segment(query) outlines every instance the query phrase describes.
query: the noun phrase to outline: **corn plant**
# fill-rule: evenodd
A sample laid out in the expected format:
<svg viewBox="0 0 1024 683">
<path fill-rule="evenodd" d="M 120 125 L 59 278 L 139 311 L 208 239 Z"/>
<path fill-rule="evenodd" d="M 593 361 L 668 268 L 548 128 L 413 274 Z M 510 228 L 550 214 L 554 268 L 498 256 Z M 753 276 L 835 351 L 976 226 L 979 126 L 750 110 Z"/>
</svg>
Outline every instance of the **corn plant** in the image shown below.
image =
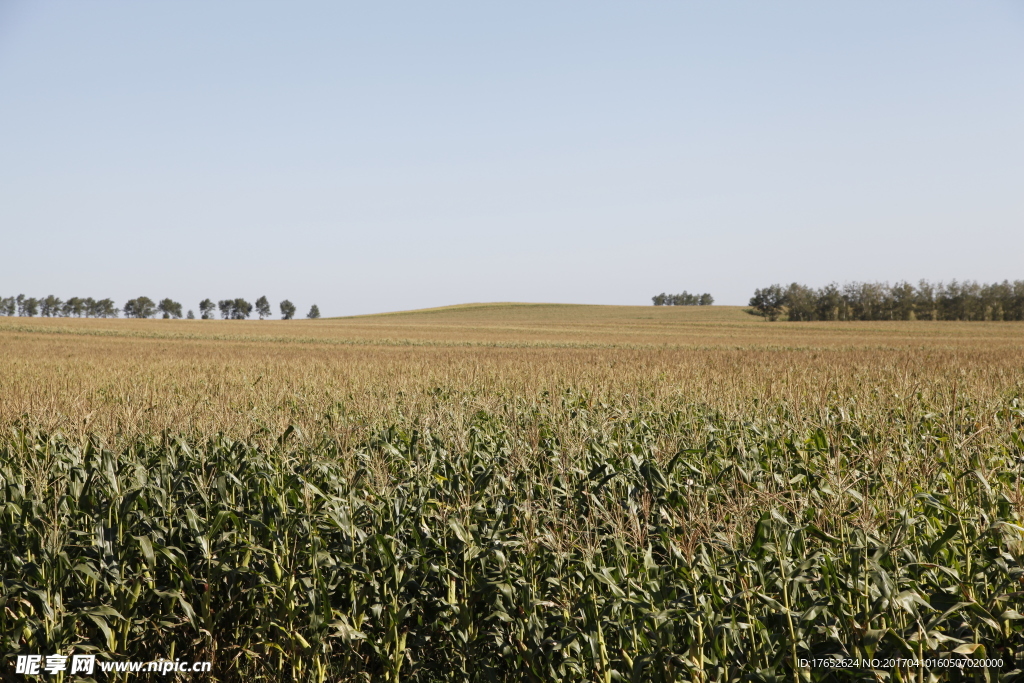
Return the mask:
<svg viewBox="0 0 1024 683">
<path fill-rule="evenodd" d="M 412 420 L 368 427 L 357 441 L 285 431 L 275 442 L 160 434 L 114 449 L 97 437 L 73 438 L 20 425 L 0 441 L 0 649 L 7 667 L 16 654 L 91 652 L 117 659 L 177 658 L 214 661 L 212 681 L 612 681 L 1013 680 L 1024 666 L 1024 525 L 1021 520 L 1024 409 L 1010 397 L 989 417 L 1002 427 L 974 438 L 978 407 L 963 396 L 952 410 L 938 410 L 922 399 L 885 419 L 861 417 L 855 404 L 832 405 L 814 420 L 792 414 L 784 403 L 737 418 L 700 404 L 601 403 L 582 390 L 561 394 L 511 398 L 498 410 L 476 412 L 456 441 Z M 1002 665 L 984 669 L 807 667 L 804 659 L 1001 659 Z"/>
</svg>

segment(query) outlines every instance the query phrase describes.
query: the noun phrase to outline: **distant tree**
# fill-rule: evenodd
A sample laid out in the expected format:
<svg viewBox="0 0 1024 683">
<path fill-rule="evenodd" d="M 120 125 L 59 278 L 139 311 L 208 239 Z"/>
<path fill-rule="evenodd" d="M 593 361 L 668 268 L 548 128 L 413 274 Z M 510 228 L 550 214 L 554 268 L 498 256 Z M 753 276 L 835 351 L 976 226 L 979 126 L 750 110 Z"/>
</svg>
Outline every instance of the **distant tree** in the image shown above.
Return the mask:
<svg viewBox="0 0 1024 683">
<path fill-rule="evenodd" d="M 212 319 L 212 314 L 216 307 L 213 301 L 207 298 L 200 302 L 199 307 L 201 319 Z"/>
<path fill-rule="evenodd" d="M 312 319 L 316 319 L 320 318 L 320 312 L 317 305 L 313 304 L 306 318 Z"/>
<path fill-rule="evenodd" d="M 16 299 L 13 297 L 9 297 L 5 298 L 0 298 L 0 315 L 7 316 L 13 316 L 16 311 Z"/>
<path fill-rule="evenodd" d="M 847 319 L 856 320 L 873 320 L 882 319 L 883 305 L 881 287 L 876 283 L 868 283 L 854 282 L 845 284 L 842 289 L 847 311 Z"/>
<path fill-rule="evenodd" d="M 238 298 L 232 301 L 232 317 L 238 320 L 247 319 L 251 313 L 253 308 L 252 304 L 242 298 Z"/>
<path fill-rule="evenodd" d="M 156 305 L 152 300 L 147 297 L 139 297 L 126 302 L 123 309 L 126 317 L 133 318 L 148 318 L 153 316 L 157 311 Z"/>
<path fill-rule="evenodd" d="M 785 295 L 783 289 L 778 285 L 771 285 L 773 286 L 755 290 L 755 294 L 750 300 L 749 305 L 753 308 L 753 312 L 772 321 L 777 320 L 783 311 Z"/>
<path fill-rule="evenodd" d="M 27 298 L 23 295 L 19 295 L 16 299 L 17 302 L 18 316 L 33 317 L 39 313 L 39 301 L 35 298 L 29 297 Z"/>
<path fill-rule="evenodd" d="M 185 318 L 190 320 L 195 319 L 195 315 L 191 309 L 189 309 Z"/>
<path fill-rule="evenodd" d="M 256 300 L 255 304 L 256 310 L 260 320 L 270 316 L 271 314 L 271 307 L 266 296 L 262 296 Z"/>
<path fill-rule="evenodd" d="M 293 319 L 297 310 L 293 303 L 286 299 L 281 302 L 279 306 L 282 315 L 282 319 L 287 320 Z"/>
<path fill-rule="evenodd" d="M 777 285 L 756 291 L 751 303 L 754 313 L 773 319 L 780 317 L 779 304 L 790 321 L 821 320 L 825 321 L 924 320 L 996 321 L 1003 320 L 1024 320 L 1024 281 L 984 284 L 973 281 L 954 281 L 935 284 L 922 280 L 915 286 L 909 283 L 850 282 L 840 286 L 834 283 L 817 290 L 795 283 L 783 291 Z"/>
<path fill-rule="evenodd" d="M 165 298 L 159 302 L 157 307 L 159 311 L 163 313 L 163 318 L 166 319 L 171 318 L 180 319 L 182 316 L 182 305 L 168 298 Z"/>
<path fill-rule="evenodd" d="M 714 301 L 713 297 L 709 293 L 697 294 L 692 294 L 684 290 L 681 294 L 668 294 L 662 293 L 651 298 L 653 303 L 656 307 L 662 305 L 681 306 L 712 305 Z"/>
<path fill-rule="evenodd" d="M 94 302 L 94 316 L 104 318 L 114 318 L 118 317 L 119 310 L 115 305 L 112 299 L 106 298 L 101 300 Z"/>
<path fill-rule="evenodd" d="M 913 285 L 906 282 L 901 282 L 894 286 L 891 290 L 892 297 L 891 318 L 899 320 L 914 320 L 916 316 L 914 308 L 915 300 L 915 291 Z"/>
<path fill-rule="evenodd" d="M 40 301 L 40 312 L 43 317 L 52 317 L 60 315 L 62 304 L 62 300 L 54 295 L 49 295 Z"/>
<path fill-rule="evenodd" d="M 921 280 L 917 288 L 917 292 L 915 298 L 915 311 L 917 318 L 925 320 L 939 320 L 939 315 L 937 297 L 937 289 L 941 289 L 941 285 L 937 287 L 925 280 Z"/>
<path fill-rule="evenodd" d="M 817 292 L 817 296 L 815 304 L 816 312 L 815 310 L 817 320 L 830 321 L 840 320 L 845 311 L 844 302 L 837 283 L 831 283 Z"/>
<path fill-rule="evenodd" d="M 72 297 L 64 302 L 62 313 L 65 317 L 81 317 L 85 311 L 85 300 L 79 297 Z"/>
<path fill-rule="evenodd" d="M 220 300 L 217 305 L 220 311 L 222 319 L 229 319 L 233 317 L 234 309 L 234 300 L 227 299 L 229 300 Z"/>
<path fill-rule="evenodd" d="M 793 282 L 784 293 L 784 303 L 789 321 L 814 321 L 817 317 L 816 295 L 815 290 Z"/>
</svg>

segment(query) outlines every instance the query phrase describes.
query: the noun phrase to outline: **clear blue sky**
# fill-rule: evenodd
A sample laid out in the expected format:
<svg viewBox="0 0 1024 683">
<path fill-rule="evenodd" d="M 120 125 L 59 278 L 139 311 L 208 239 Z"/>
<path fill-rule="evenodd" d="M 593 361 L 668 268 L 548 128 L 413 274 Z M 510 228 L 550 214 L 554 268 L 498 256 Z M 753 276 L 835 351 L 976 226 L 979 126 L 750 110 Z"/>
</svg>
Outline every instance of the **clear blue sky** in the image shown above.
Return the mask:
<svg viewBox="0 0 1024 683">
<path fill-rule="evenodd" d="M 755 287 L 781 281 L 1024 279 L 1024 2 L 363 2 L 0 2 L 0 295 L 127 297 L 173 298 L 193 309 L 203 297 L 291 298 L 303 314 L 314 301 L 329 316 L 483 301 L 533 301 L 647 305 L 657 292 L 710 291 L 720 303 L 744 304 Z"/>
</svg>

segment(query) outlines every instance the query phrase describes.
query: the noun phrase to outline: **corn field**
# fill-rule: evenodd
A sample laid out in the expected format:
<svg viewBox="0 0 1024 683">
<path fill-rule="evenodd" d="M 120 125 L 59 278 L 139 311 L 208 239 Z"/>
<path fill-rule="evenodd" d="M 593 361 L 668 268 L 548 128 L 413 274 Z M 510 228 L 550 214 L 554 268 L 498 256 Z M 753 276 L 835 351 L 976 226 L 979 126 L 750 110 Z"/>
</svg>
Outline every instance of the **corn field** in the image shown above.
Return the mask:
<svg viewBox="0 0 1024 683">
<path fill-rule="evenodd" d="M 0 680 L 36 680 L 14 673 L 17 656 L 92 654 L 109 661 L 209 661 L 211 673 L 152 677 L 156 680 L 265 681 L 1011 681 L 1024 669 L 1024 489 L 1024 347 L 1018 323 L 764 323 L 726 307 L 596 307 L 495 305 L 317 322 L 0 319 Z M 96 671 L 95 681 L 149 680 L 146 674 Z M 59 673 L 52 681 L 91 680 Z"/>
<path fill-rule="evenodd" d="M 899 433 L 880 434 L 854 403 L 831 407 L 822 423 L 809 428 L 778 405 L 750 422 L 733 420 L 704 405 L 609 405 L 580 390 L 510 400 L 500 411 L 473 414 L 464 444 L 453 444 L 414 423 L 384 425 L 349 447 L 286 430 L 268 447 L 216 435 L 199 441 L 164 433 L 112 451 L 95 439 L 77 440 L 14 426 L 0 448 L 0 523 L 3 590 L 0 613 L 1 652 L 101 652 L 127 659 L 185 658 L 213 661 L 216 680 L 387 681 L 592 681 L 1011 680 L 1024 665 L 1022 490 L 1024 403 L 1008 398 L 986 421 L 1001 427 L 996 435 L 979 435 L 977 407 L 967 398 L 943 412 L 919 402 L 889 416 Z M 1001 658 L 1003 666 L 963 671 L 904 668 L 835 670 L 800 666 L 808 658 L 930 658 Z M 339 407 L 329 419 L 349 419 Z"/>
</svg>

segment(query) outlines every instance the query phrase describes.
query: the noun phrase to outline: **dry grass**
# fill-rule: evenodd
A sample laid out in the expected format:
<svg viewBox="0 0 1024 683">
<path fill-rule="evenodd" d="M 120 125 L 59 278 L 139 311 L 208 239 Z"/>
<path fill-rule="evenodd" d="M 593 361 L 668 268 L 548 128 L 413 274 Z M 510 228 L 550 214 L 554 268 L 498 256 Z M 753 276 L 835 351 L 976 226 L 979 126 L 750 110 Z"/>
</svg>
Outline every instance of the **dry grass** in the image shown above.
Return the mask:
<svg viewBox="0 0 1024 683">
<path fill-rule="evenodd" d="M 436 309 L 322 320 L 267 321 L 0 318 L 0 334 L 16 333 L 223 341 L 258 341 L 299 344 L 433 346 L 479 346 L 561 348 L 742 348 L 931 347 L 969 344 L 986 346 L 1019 345 L 1024 334 L 1024 323 L 905 322 L 769 323 L 750 315 L 742 307 L 669 307 L 593 306 L 548 304 L 474 304 Z"/>
<path fill-rule="evenodd" d="M 1020 392 L 1024 376 L 1024 323 L 766 323 L 732 307 L 620 307 L 496 304 L 318 321 L 217 321 L 0 319 L 0 426 L 22 420 L 45 428 L 128 436 L 165 430 L 197 434 L 219 431 L 244 437 L 264 428 L 275 433 L 294 423 L 308 431 L 322 428 L 325 415 L 342 411 L 369 424 L 401 418 L 444 419 L 444 414 L 494 408 L 507 399 L 580 388 L 613 403 L 628 402 L 630 396 L 670 403 L 701 403 L 734 414 L 781 401 L 794 410 L 815 412 L 830 404 L 852 401 L 883 410 L 920 392 L 952 398 L 954 391 L 987 402 Z M 438 391 L 460 399 L 438 402 Z"/>
</svg>

